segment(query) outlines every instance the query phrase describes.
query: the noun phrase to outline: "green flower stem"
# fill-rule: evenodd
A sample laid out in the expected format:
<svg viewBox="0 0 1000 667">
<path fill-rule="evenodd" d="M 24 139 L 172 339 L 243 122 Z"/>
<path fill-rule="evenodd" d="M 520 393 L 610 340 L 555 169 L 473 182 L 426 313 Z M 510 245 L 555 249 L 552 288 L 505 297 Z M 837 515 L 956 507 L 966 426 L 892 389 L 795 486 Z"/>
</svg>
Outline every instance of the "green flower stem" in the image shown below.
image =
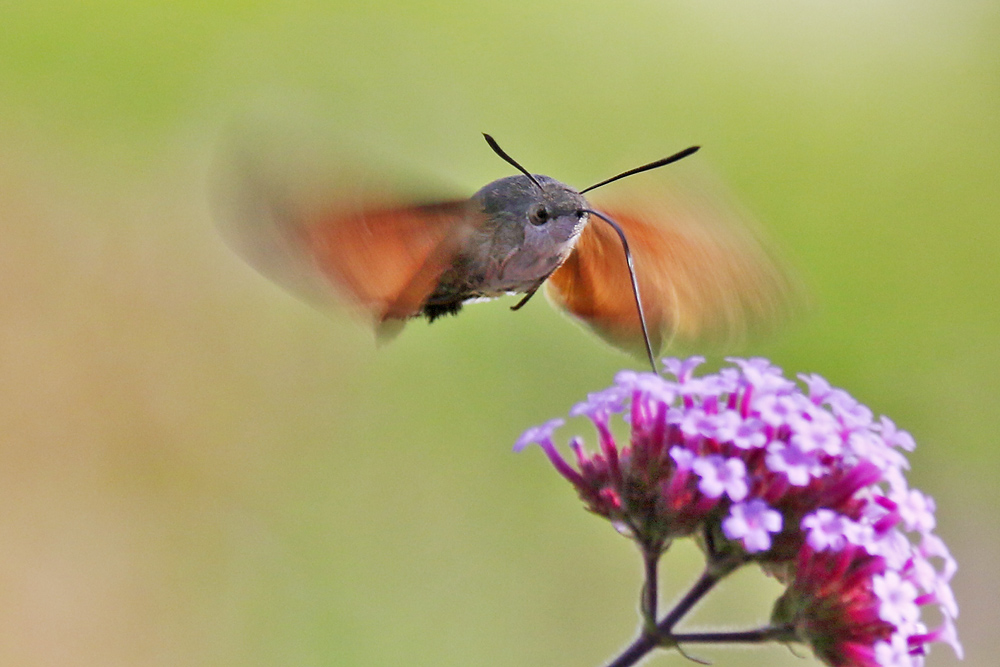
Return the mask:
<svg viewBox="0 0 1000 667">
<path fill-rule="evenodd" d="M 721 572 L 709 565 L 692 587 L 670 612 L 656 626 L 656 634 L 645 631 L 621 654 L 611 662 L 606 667 L 630 667 L 636 664 L 648 653 L 661 644 L 661 637 L 669 637 L 673 626 L 705 595 L 729 572 Z"/>
<path fill-rule="evenodd" d="M 657 567 L 662 551 L 658 548 L 643 548 L 643 554 L 645 573 L 645 579 L 642 591 L 642 597 L 641 608 L 644 626 L 650 629 L 655 628 L 658 611 L 658 576 Z"/>
<path fill-rule="evenodd" d="M 705 568 L 699 578 L 690 589 L 664 618 L 650 628 L 651 622 L 646 622 L 639 637 L 611 662 L 605 667 L 630 667 L 636 664 L 648 653 L 659 646 L 670 647 L 678 645 L 671 633 L 674 627 L 719 581 L 742 565 L 744 561 L 732 555 L 724 555 L 717 552 L 710 535 L 705 539 L 709 558 Z M 652 557 L 653 550 L 643 549 L 646 569 L 646 582 L 643 593 L 643 612 L 650 607 L 651 592 L 656 594 L 656 564 L 660 553 Z"/>
<path fill-rule="evenodd" d="M 704 633 L 674 634 L 669 637 L 670 643 L 677 645 L 696 643 L 704 644 L 713 643 L 741 643 L 746 644 L 763 643 L 772 641 L 787 642 L 796 641 L 796 636 L 791 625 L 783 625 L 781 626 L 770 626 L 754 630 L 737 632 L 710 632 Z"/>
</svg>

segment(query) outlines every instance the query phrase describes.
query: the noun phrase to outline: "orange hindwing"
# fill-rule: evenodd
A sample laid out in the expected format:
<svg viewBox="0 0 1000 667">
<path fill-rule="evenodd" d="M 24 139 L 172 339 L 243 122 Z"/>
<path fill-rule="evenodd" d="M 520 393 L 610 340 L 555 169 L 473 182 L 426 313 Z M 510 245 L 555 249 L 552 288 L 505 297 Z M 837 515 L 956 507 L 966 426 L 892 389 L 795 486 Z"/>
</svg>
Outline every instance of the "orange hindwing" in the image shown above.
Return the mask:
<svg viewBox="0 0 1000 667">
<path fill-rule="evenodd" d="M 772 320 L 785 309 L 792 289 L 785 275 L 748 230 L 737 225 L 719 224 L 718 215 L 687 207 L 671 197 L 632 199 L 627 206 L 596 207 L 619 224 L 629 241 L 654 354 L 659 351 L 665 341 L 741 337 L 752 323 Z M 644 350 L 641 329 L 622 245 L 614 229 L 593 215 L 569 258 L 546 282 L 550 298 L 609 342 L 632 351 Z"/>
</svg>

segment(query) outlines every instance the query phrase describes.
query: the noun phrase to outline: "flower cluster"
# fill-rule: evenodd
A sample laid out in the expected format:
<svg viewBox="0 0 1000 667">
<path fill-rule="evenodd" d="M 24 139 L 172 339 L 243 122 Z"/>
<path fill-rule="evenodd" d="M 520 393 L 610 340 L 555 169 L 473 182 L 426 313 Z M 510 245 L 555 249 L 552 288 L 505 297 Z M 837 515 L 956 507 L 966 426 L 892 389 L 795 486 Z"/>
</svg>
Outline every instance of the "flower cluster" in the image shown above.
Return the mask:
<svg viewBox="0 0 1000 667">
<path fill-rule="evenodd" d="M 953 624 L 958 612 L 949 582 L 957 567 L 942 541 L 935 534 L 934 500 L 908 486 L 903 472 L 909 467 L 903 452 L 915 448 L 912 437 L 884 416 L 876 420 L 870 410 L 817 375 L 800 376 L 804 389 L 765 359 L 736 360 L 717 374 L 695 377 L 694 370 L 704 359 L 663 360 L 669 378 L 623 370 L 610 388 L 591 395 L 569 413 L 590 418 L 598 433 L 598 452 L 587 453 L 579 436 L 569 441 L 576 463 L 572 466 L 557 450 L 552 435 L 564 422 L 557 419 L 525 432 L 514 449 L 538 443 L 560 474 L 573 484 L 590 511 L 607 518 L 646 549 L 665 550 L 673 539 L 692 535 L 709 557 L 755 561 L 788 587 L 774 608 L 772 623 L 788 628 L 828 664 L 849 666 L 918 667 L 930 641 L 944 641 L 962 655 Z M 922 608 L 936 607 L 940 625 L 931 631 L 920 619 Z M 622 415 L 629 430 L 629 444 L 617 444 L 615 416 Z"/>
</svg>

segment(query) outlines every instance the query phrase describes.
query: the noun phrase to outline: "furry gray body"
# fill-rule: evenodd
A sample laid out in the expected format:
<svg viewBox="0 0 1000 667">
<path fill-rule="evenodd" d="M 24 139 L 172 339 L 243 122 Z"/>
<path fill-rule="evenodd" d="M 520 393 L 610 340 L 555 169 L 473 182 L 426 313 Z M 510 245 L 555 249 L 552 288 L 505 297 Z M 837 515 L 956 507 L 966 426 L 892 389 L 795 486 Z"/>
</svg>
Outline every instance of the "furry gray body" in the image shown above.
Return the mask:
<svg viewBox="0 0 1000 667">
<path fill-rule="evenodd" d="M 532 294 L 568 257 L 588 220 L 587 200 L 575 190 L 547 176 L 535 175 L 541 189 L 525 176 L 519 175 L 496 180 L 478 191 L 468 202 L 466 216 L 473 220 L 472 229 L 452 265 L 442 276 L 437 286 L 425 303 L 422 313 L 432 320 L 441 315 L 457 313 L 466 301 L 518 293 Z"/>
</svg>

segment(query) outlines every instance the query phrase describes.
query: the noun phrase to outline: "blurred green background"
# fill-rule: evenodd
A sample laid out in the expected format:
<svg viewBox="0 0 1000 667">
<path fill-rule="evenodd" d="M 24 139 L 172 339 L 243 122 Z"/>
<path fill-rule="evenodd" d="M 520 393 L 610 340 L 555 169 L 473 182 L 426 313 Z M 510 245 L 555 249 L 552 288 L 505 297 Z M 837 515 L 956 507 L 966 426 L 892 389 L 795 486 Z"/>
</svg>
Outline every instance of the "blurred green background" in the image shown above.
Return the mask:
<svg viewBox="0 0 1000 667">
<path fill-rule="evenodd" d="M 629 543 L 586 513 L 536 449 L 514 456 L 509 447 L 524 428 L 559 414 L 634 361 L 602 345 L 538 300 L 515 315 L 499 302 L 429 326 L 415 322 L 390 346 L 376 349 L 367 331 L 342 313 L 320 314 L 247 268 L 217 237 L 207 195 L 217 137 L 233 119 L 260 113 L 316 119 L 331 132 L 357 137 L 405 163 L 460 177 L 468 192 L 511 171 L 480 140 L 488 130 L 525 165 L 579 186 L 694 143 L 704 146 L 698 157 L 765 226 L 809 288 L 813 306 L 780 335 L 737 352 L 770 356 L 789 373 L 819 372 L 911 431 L 917 439 L 911 481 L 938 499 L 939 530 L 961 562 L 956 584 L 968 665 L 994 664 L 1000 615 L 997 416 L 992 402 L 1000 392 L 1000 4 L 992 0 L 689 2 L 338 3 L 47 1 L 0 4 L 0 511 L 0 665 L 599 665 L 634 635 L 640 567 Z M 775 585 L 747 569 L 694 615 L 693 625 L 750 626 L 766 618 Z M 810 665 L 777 647 L 750 651 L 697 650 L 718 665 Z M 699 559 L 682 545 L 664 561 L 667 597 L 695 575 Z M 936 647 L 930 665 L 955 664 L 947 647 Z M 652 664 L 683 664 L 677 655 L 656 657 Z"/>
</svg>

